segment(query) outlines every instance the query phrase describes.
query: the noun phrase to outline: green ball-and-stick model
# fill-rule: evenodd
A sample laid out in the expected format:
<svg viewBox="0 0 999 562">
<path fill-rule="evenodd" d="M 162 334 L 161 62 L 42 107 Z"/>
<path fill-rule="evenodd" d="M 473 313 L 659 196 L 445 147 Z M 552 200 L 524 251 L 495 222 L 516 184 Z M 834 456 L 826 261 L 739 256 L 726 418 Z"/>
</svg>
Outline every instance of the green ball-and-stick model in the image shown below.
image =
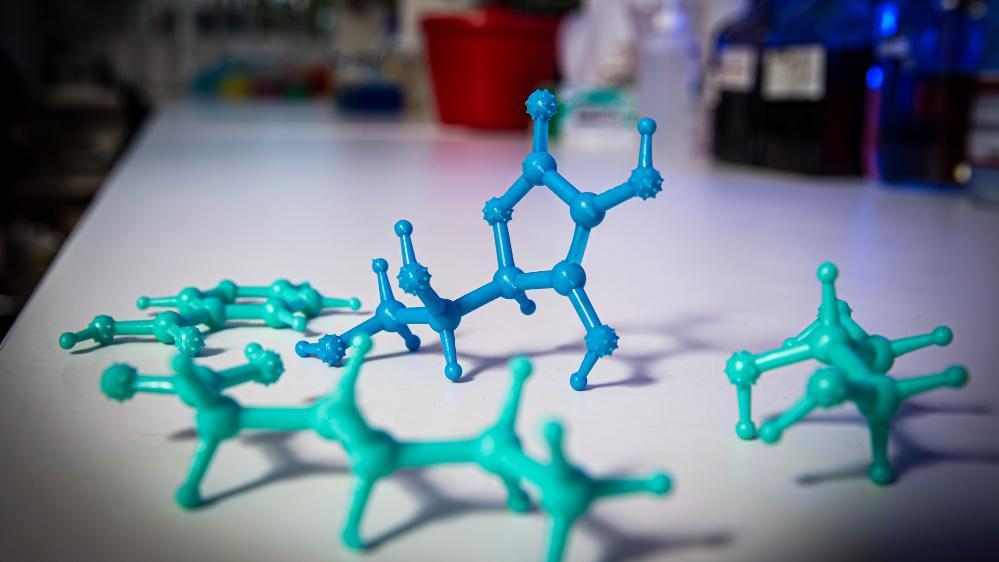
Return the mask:
<svg viewBox="0 0 999 562">
<path fill-rule="evenodd" d="M 92 340 L 102 345 L 111 344 L 116 336 L 153 336 L 157 341 L 173 345 L 185 356 L 196 356 L 204 346 L 204 335 L 197 325 L 204 325 L 210 330 L 220 329 L 230 320 L 262 320 L 268 327 L 279 328 L 290 327 L 298 331 L 305 331 L 308 320 L 329 309 L 344 308 L 357 311 L 362 303 L 356 298 L 326 298 L 306 282 L 296 285 L 282 278 L 267 286 L 240 286 L 229 280 L 222 281 L 215 287 L 204 291 L 189 286 L 173 297 L 140 297 L 135 304 L 142 310 L 152 307 L 176 307 L 177 311 L 164 311 L 151 318 L 139 320 L 117 320 L 107 315 L 98 315 L 81 331 L 61 333 L 58 344 L 64 349 L 71 349 L 81 341 Z"/>
<path fill-rule="evenodd" d="M 547 462 L 535 460 L 524 453 L 515 427 L 522 388 L 533 367 L 524 356 L 511 360 L 512 385 L 496 423 L 475 437 L 440 441 L 398 441 L 385 431 L 370 426 L 359 409 L 354 391 L 361 365 L 371 345 L 368 335 L 355 336 L 344 375 L 328 394 L 306 407 L 244 407 L 223 392 L 228 387 L 253 380 L 267 385 L 277 380 L 283 369 L 279 356 L 252 343 L 245 348 L 249 364 L 218 372 L 197 365 L 189 358 L 180 354 L 173 362 L 174 376 L 144 376 L 128 365 L 116 364 L 104 371 L 101 388 L 111 399 L 125 401 L 138 392 L 174 394 L 195 410 L 198 439 L 187 478 L 175 494 L 179 505 L 191 509 L 203 504 L 200 485 L 219 445 L 244 430 L 314 431 L 324 438 L 342 443 L 357 481 L 341 538 L 351 548 L 364 548 L 359 526 L 375 483 L 400 469 L 459 463 L 475 464 L 501 480 L 508 494 L 507 507 L 516 512 L 528 511 L 531 501 L 519 482 L 525 480 L 540 491 L 540 505 L 552 518 L 547 558 L 551 562 L 562 560 L 568 535 L 577 519 L 598 499 L 641 492 L 663 495 L 672 487 L 668 476 L 660 471 L 644 479 L 592 478 L 565 458 L 562 424 L 552 421 L 543 426 L 543 435 L 551 455 Z"/>
<path fill-rule="evenodd" d="M 897 357 L 933 345 L 946 346 L 953 340 L 951 328 L 940 326 L 928 333 L 892 340 L 879 335 L 869 335 L 851 317 L 851 310 L 846 302 L 837 298 L 835 287 L 838 271 L 836 265 L 826 262 L 819 267 L 817 274 L 822 286 L 822 300 L 817 319 L 797 336 L 787 339 L 781 348 L 754 355 L 747 351 L 739 351 L 728 360 L 725 371 L 730 381 L 737 388 L 739 415 L 736 431 L 740 438 L 747 440 L 756 437 L 756 429 L 751 416 L 751 389 L 763 372 L 814 358 L 828 366 L 815 372 L 808 382 L 805 396 L 789 409 L 760 427 L 759 434 L 765 443 L 776 443 L 784 431 L 804 418 L 816 408 L 830 408 L 848 401 L 853 402 L 867 420 L 870 429 L 873 460 L 868 473 L 873 482 L 884 485 L 893 482 L 894 476 L 887 452 L 891 421 L 905 399 L 943 387 L 961 387 L 967 382 L 968 372 L 963 366 L 953 365 L 940 373 L 897 380 L 887 375 Z"/>
</svg>

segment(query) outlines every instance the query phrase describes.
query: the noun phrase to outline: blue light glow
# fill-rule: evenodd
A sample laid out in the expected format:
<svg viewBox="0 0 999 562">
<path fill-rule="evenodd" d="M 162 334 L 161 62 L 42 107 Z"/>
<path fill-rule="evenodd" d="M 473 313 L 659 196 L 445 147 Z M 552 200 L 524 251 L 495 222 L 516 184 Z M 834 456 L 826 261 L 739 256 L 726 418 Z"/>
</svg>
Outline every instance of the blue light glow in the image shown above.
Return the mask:
<svg viewBox="0 0 999 562">
<path fill-rule="evenodd" d="M 894 35 L 898 29 L 898 7 L 895 3 L 887 2 L 879 5 L 878 10 L 878 18 L 879 32 L 882 37 L 886 37 Z"/>
<path fill-rule="evenodd" d="M 883 81 L 883 70 L 878 66 L 872 66 L 866 74 L 866 83 L 868 88 L 872 90 L 880 89 Z"/>
</svg>

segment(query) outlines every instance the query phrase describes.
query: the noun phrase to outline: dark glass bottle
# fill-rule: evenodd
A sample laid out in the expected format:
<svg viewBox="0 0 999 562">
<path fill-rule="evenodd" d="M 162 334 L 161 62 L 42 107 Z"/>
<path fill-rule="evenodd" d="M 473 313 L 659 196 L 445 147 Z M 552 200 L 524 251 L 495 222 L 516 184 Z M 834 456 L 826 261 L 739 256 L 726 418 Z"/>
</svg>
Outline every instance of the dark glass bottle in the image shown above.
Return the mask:
<svg viewBox="0 0 999 562">
<path fill-rule="evenodd" d="M 763 121 L 761 163 L 770 167 L 809 174 L 836 175 L 862 173 L 865 78 L 872 61 L 871 37 L 869 33 L 872 10 L 868 0 L 785 0 L 780 3 L 763 51 L 760 95 Z"/>
<path fill-rule="evenodd" d="M 760 72 L 759 63 L 761 50 L 768 28 L 774 3 L 770 0 L 755 0 L 750 2 L 747 10 L 735 20 L 723 25 L 717 33 L 709 69 L 709 88 L 712 99 L 711 152 L 718 160 L 746 164 L 758 164 L 760 160 L 759 132 L 761 127 L 759 89 Z"/>
<path fill-rule="evenodd" d="M 975 84 L 969 120 L 967 142 L 967 159 L 969 166 L 970 178 L 968 183 L 971 193 L 980 200 L 999 205 L 999 2 L 993 1 L 988 5 L 984 20 L 984 34 L 985 42 Z"/>
<path fill-rule="evenodd" d="M 875 34 L 877 38 L 877 66 L 872 69 L 868 79 L 874 151 L 872 175 L 886 182 L 946 186 L 959 185 L 966 144 L 968 113 L 971 102 L 975 71 L 982 52 L 984 4 L 981 0 L 893 0 L 879 3 L 875 20 Z"/>
</svg>

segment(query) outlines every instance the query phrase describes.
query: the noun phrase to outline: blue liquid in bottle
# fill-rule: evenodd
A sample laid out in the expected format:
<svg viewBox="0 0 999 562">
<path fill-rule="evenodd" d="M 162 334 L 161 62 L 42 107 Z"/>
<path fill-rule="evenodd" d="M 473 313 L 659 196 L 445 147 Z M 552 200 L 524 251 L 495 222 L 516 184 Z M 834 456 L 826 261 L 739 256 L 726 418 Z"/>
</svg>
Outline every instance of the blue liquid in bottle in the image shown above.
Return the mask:
<svg viewBox="0 0 999 562">
<path fill-rule="evenodd" d="M 981 56 L 984 39 L 983 10 L 985 3 L 978 0 L 951 0 L 946 2 L 927 0 L 895 0 L 878 3 L 875 24 L 877 64 L 868 74 L 869 102 L 873 133 L 870 143 L 874 146 L 871 174 L 885 182 L 953 187 L 959 185 L 966 148 L 968 113 L 971 102 L 975 71 Z"/>
</svg>

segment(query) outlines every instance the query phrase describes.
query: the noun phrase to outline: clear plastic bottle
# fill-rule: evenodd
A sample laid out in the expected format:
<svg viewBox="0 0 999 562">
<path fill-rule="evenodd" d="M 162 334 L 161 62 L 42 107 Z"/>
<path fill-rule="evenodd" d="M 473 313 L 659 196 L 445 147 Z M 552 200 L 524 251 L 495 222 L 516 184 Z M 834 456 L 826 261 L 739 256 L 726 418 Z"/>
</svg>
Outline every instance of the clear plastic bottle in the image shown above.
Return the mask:
<svg viewBox="0 0 999 562">
<path fill-rule="evenodd" d="M 640 114 L 671 125 L 659 129 L 658 133 L 661 137 L 658 142 L 667 150 L 687 154 L 693 146 L 691 140 L 699 137 L 695 129 L 697 110 L 694 99 L 697 88 L 698 54 L 696 36 L 692 32 L 689 8 L 685 0 L 665 0 L 652 14 L 637 21 L 638 31 L 636 87 L 638 109 Z"/>
<path fill-rule="evenodd" d="M 970 176 L 968 185 L 972 193 L 977 199 L 999 205 L 999 1 L 986 5 L 985 24 L 985 42 L 983 54 L 974 88 L 967 142 L 967 154 Z"/>
</svg>

